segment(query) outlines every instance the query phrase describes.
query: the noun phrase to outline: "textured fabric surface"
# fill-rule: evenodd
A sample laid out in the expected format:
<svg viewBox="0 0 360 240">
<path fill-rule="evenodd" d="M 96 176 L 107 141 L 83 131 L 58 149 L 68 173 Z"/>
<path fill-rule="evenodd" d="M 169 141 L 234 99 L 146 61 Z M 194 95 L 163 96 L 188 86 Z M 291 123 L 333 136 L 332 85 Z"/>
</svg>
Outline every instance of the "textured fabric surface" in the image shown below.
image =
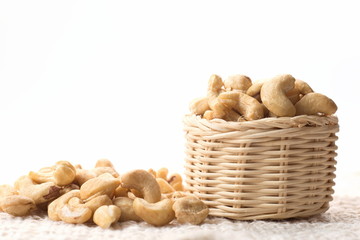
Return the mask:
<svg viewBox="0 0 360 240">
<path fill-rule="evenodd" d="M 131 239 L 164 239 L 168 240 L 173 239 L 204 239 L 208 240 L 217 239 L 264 239 L 273 240 L 282 239 L 286 240 L 293 239 L 305 239 L 309 240 L 330 239 L 360 239 L 360 197 L 340 196 L 335 196 L 330 208 L 326 213 L 306 219 L 300 219 L 276 221 L 234 221 L 221 218 L 208 218 L 205 223 L 199 226 L 187 225 L 181 225 L 173 221 L 170 225 L 162 227 L 154 227 L 144 223 L 127 222 L 125 223 L 118 223 L 110 229 L 102 229 L 92 224 L 73 225 L 49 220 L 46 215 L 22 217 L 13 217 L 4 213 L 0 213 L 0 240 L 37 239 L 56 240 L 63 239 L 80 240 Z"/>
</svg>

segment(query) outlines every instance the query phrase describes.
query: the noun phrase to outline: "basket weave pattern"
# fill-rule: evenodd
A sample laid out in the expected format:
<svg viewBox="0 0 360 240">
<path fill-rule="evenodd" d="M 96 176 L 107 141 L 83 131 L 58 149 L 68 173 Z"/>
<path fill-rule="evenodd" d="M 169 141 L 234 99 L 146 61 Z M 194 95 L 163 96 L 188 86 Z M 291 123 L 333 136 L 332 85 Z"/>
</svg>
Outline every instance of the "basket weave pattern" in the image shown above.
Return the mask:
<svg viewBox="0 0 360 240">
<path fill-rule="evenodd" d="M 335 174 L 336 134 L 339 130 L 338 117 L 300 116 L 293 117 L 269 118 L 244 122 L 227 122 L 221 119 L 207 120 L 194 115 L 189 115 L 184 118 L 184 122 L 187 142 L 186 147 L 185 170 L 187 189 L 205 202 L 210 207 L 210 215 L 241 220 L 268 219 L 282 219 L 312 216 L 326 211 L 332 198 Z"/>
</svg>

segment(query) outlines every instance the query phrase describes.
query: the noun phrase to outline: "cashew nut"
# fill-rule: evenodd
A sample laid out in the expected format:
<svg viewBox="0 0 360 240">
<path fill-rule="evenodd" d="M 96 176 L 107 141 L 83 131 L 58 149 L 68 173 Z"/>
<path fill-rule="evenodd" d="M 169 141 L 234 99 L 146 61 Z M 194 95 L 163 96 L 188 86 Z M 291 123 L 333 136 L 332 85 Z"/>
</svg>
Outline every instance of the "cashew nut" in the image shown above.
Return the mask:
<svg viewBox="0 0 360 240">
<path fill-rule="evenodd" d="M 230 92 L 226 92 L 222 93 L 218 96 L 219 101 L 225 105 L 229 107 L 233 108 L 238 112 L 243 115 L 246 120 L 254 120 L 259 119 L 264 117 L 264 110 L 262 105 L 254 98 L 248 95 L 241 92 L 237 92 L 231 91 Z"/>
<path fill-rule="evenodd" d="M 322 94 L 318 93 L 308 93 L 299 100 L 295 105 L 296 111 L 296 115 L 315 115 L 319 113 L 327 115 L 331 115 L 335 113 L 337 110 L 337 106 L 333 100 Z"/>
<path fill-rule="evenodd" d="M 247 93 L 246 92 L 252 84 L 252 82 L 250 78 L 244 75 L 238 74 L 234 75 L 232 75 L 227 78 L 224 82 L 224 84 L 226 91 L 233 91 L 231 90 L 239 91 L 245 93 Z"/>
<path fill-rule="evenodd" d="M 154 203 L 150 203 L 145 200 L 140 198 L 136 198 L 133 203 L 133 207 L 135 214 L 139 216 L 141 218 L 146 222 L 155 226 L 162 226 L 167 224 L 173 220 L 175 216 L 175 214 L 172 208 L 173 203 L 172 200 L 168 199 L 164 199 L 158 202 Z"/>
<path fill-rule="evenodd" d="M 56 221 L 60 221 L 61 219 L 58 214 L 59 210 L 63 208 L 63 206 L 69 202 L 69 200 L 75 197 L 79 198 L 80 194 L 80 190 L 73 190 L 68 192 L 51 202 L 48 206 L 48 216 L 51 220 Z"/>
<path fill-rule="evenodd" d="M 70 184 L 74 181 L 76 175 L 76 171 L 74 166 L 68 162 L 66 161 L 58 161 L 54 166 L 50 167 L 46 167 L 41 169 L 37 172 L 32 172 L 34 171 L 29 172 L 29 177 L 34 181 L 38 183 L 53 182 L 57 185 L 62 186 Z"/>
<path fill-rule="evenodd" d="M 93 221 L 99 226 L 102 228 L 108 228 L 112 225 L 111 224 L 118 221 L 121 215 L 121 209 L 118 207 L 114 205 L 111 205 L 107 206 L 102 206 L 98 208 L 95 212 L 93 217 Z"/>
<path fill-rule="evenodd" d="M 172 192 L 176 191 L 175 190 L 167 181 L 162 178 L 156 178 L 156 180 L 160 187 L 160 190 L 162 194 L 166 194 Z"/>
<path fill-rule="evenodd" d="M 99 166 L 89 170 L 87 169 L 77 169 L 76 174 L 75 180 L 80 186 L 84 184 L 87 181 L 91 179 L 99 176 L 105 173 L 109 173 L 114 177 L 119 177 L 119 175 L 113 167 L 105 166 Z M 99 163 L 98 165 L 105 164 L 107 163 L 103 162 L 101 164 Z"/>
<path fill-rule="evenodd" d="M 187 196 L 175 200 L 175 202 L 173 205 L 173 210 L 175 211 L 175 215 L 178 222 L 183 223 L 200 224 L 205 220 L 208 215 L 209 211 L 208 207 L 200 200 L 198 198 L 191 196 Z"/>
<path fill-rule="evenodd" d="M 107 159 L 103 158 L 104 159 L 100 159 L 96 162 L 95 167 L 95 168 L 102 167 L 109 167 L 115 169 L 111 161 Z"/>
<path fill-rule="evenodd" d="M 14 185 L 15 189 L 19 192 L 19 195 L 22 195 L 30 198 L 34 201 L 36 205 L 43 203 L 48 202 L 60 196 L 61 187 L 57 186 L 56 186 L 54 182 L 47 182 L 39 184 L 34 183 L 32 179 L 29 176 L 25 175 L 27 176 L 23 176 L 16 180 Z"/>
<path fill-rule="evenodd" d="M 305 82 L 301 80 L 297 79 L 295 81 L 295 87 L 302 95 L 306 95 L 306 94 L 314 92 L 312 88 Z"/>
<path fill-rule="evenodd" d="M 34 201 L 30 198 L 25 196 L 17 195 L 10 195 L 6 196 L 0 197 L 0 209 L 5 212 L 14 216 L 24 216 L 30 213 L 31 210 L 36 209 L 36 206 Z"/>
<path fill-rule="evenodd" d="M 283 75 L 279 75 L 270 80 L 265 82 L 261 88 L 261 92 L 260 93 L 262 101 L 269 111 L 280 117 L 291 117 L 295 116 L 296 110 L 293 104 L 286 95 L 288 91 L 294 88 L 295 78 L 288 74 Z"/>
<path fill-rule="evenodd" d="M 100 195 L 100 196 L 93 198 L 90 200 L 84 203 L 84 205 L 94 212 L 95 212 L 95 210 L 104 205 L 112 205 L 112 201 L 110 197 L 107 195 Z"/>
<path fill-rule="evenodd" d="M 93 213 L 91 209 L 83 204 L 81 200 L 77 197 L 72 197 L 74 198 L 69 199 L 69 201 L 59 208 L 57 213 L 59 218 L 63 221 L 69 223 L 76 223 L 74 224 L 84 223 L 88 221 L 92 217 Z"/>
<path fill-rule="evenodd" d="M 135 213 L 133 207 L 133 201 L 135 200 L 125 197 L 118 197 L 113 200 L 113 204 L 120 208 L 121 210 L 121 215 L 119 219 L 120 222 L 129 221 L 142 221 L 142 219 L 138 216 Z"/>
<path fill-rule="evenodd" d="M 182 178 L 180 174 L 176 173 L 173 174 L 169 176 L 171 177 L 168 178 L 168 182 L 175 190 L 176 191 L 182 191 L 184 190 L 182 182 Z"/>
<path fill-rule="evenodd" d="M 208 102 L 208 98 L 206 97 L 200 97 L 202 98 L 197 98 L 191 101 L 189 106 L 190 112 L 196 115 L 202 115 L 204 114 L 206 110 L 210 110 L 210 108 Z"/>
<path fill-rule="evenodd" d="M 160 168 L 156 173 L 156 178 L 161 178 L 165 180 L 167 179 L 168 171 L 168 169 L 166 168 Z"/>
<path fill-rule="evenodd" d="M 122 187 L 130 189 L 135 189 L 139 191 L 143 196 L 145 200 L 151 203 L 158 202 L 161 198 L 161 194 L 160 187 L 153 175 L 148 172 L 144 170 L 138 169 L 140 170 L 134 170 L 126 173 L 121 176 Z"/>
<path fill-rule="evenodd" d="M 107 195 L 111 198 L 113 197 L 115 189 L 120 185 L 120 181 L 119 179 L 114 177 L 109 173 L 105 173 L 97 177 L 91 179 L 84 183 L 80 188 L 80 198 L 83 200 L 89 200 L 92 198 L 102 195 Z"/>
</svg>

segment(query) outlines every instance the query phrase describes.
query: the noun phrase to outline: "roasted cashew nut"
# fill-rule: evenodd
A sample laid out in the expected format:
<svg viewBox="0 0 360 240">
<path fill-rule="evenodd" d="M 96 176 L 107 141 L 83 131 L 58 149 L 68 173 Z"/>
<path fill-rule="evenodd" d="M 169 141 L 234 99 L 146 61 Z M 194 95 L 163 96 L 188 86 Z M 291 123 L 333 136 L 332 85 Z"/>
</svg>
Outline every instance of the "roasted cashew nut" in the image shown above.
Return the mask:
<svg viewBox="0 0 360 240">
<path fill-rule="evenodd" d="M 113 197 L 115 189 L 120 185 L 120 181 L 119 179 L 114 177 L 109 173 L 105 173 L 97 177 L 91 179 L 84 183 L 80 188 L 80 198 L 83 200 L 89 200 L 92 198 L 102 195 L 107 195 L 111 198 Z"/>
<path fill-rule="evenodd" d="M 134 170 L 126 173 L 121 176 L 121 181 L 122 187 L 130 189 L 135 189 L 139 191 L 147 202 L 151 203 L 158 202 L 161 198 L 161 194 L 160 187 L 156 180 L 152 174 L 144 170 L 138 169 L 140 170 Z"/>
<path fill-rule="evenodd" d="M 206 97 L 200 97 L 202 98 L 197 98 L 191 101 L 189 105 L 190 112 L 196 115 L 202 115 L 206 112 L 204 111 L 210 110 L 209 104 L 208 102 L 208 98 Z"/>
<path fill-rule="evenodd" d="M 173 210 L 175 211 L 175 215 L 178 222 L 183 223 L 200 224 L 205 220 L 208 215 L 209 211 L 208 207 L 200 200 L 198 198 L 191 196 L 187 196 L 175 200 L 175 202 L 173 205 Z"/>
<path fill-rule="evenodd" d="M 286 95 L 288 91 L 294 88 L 295 78 L 288 74 L 283 75 L 279 75 L 268 81 L 264 82 L 260 93 L 262 102 L 268 110 L 277 116 L 282 117 L 291 117 L 295 116 L 296 110 L 293 104 Z"/>
<path fill-rule="evenodd" d="M 38 183 L 53 182 L 57 185 L 60 186 L 64 186 L 70 184 L 74 181 L 76 174 L 76 170 L 74 166 L 70 163 L 67 161 L 58 161 L 54 166 L 50 167 L 46 167 L 41 169 L 37 172 L 32 172 L 34 171 L 29 172 L 29 177 L 34 181 Z"/>
<path fill-rule="evenodd" d="M 121 215 L 119 219 L 120 222 L 129 221 L 142 221 L 142 219 L 138 216 L 135 213 L 133 207 L 133 202 L 134 200 L 127 197 L 118 197 L 113 200 L 113 204 L 121 209 Z"/>
<path fill-rule="evenodd" d="M 319 113 L 327 115 L 331 115 L 335 113 L 337 110 L 337 106 L 333 100 L 322 94 L 318 93 L 308 93 L 299 100 L 295 105 L 296 111 L 296 115 L 315 115 Z"/>
<path fill-rule="evenodd" d="M 235 74 L 237 75 L 232 75 L 227 78 L 224 82 L 224 84 L 226 91 L 239 91 L 243 93 L 247 93 L 246 92 L 252 84 L 252 83 L 251 79 L 247 76 L 239 74 Z"/>
<path fill-rule="evenodd" d="M 61 187 L 57 186 L 56 186 L 54 182 L 47 182 L 39 184 L 34 183 L 32 179 L 30 179 L 30 177 L 26 175 L 21 177 L 17 179 L 14 185 L 15 189 L 18 191 L 19 195 L 22 195 L 30 198 L 33 199 L 36 205 L 43 203 L 48 202 L 60 196 Z"/>
<path fill-rule="evenodd" d="M 121 215 L 121 209 L 118 207 L 114 205 L 105 206 L 107 205 L 105 205 L 98 208 L 95 212 L 93 217 L 93 221 L 100 227 L 105 229 L 110 227 L 111 225 L 112 224 L 118 221 Z"/>
<path fill-rule="evenodd" d="M 156 178 L 156 180 L 158 183 L 160 187 L 160 190 L 162 194 L 166 194 L 168 193 L 175 192 L 175 190 L 167 181 L 162 178 Z"/>
<path fill-rule="evenodd" d="M 69 202 L 69 200 L 75 197 L 79 198 L 80 196 L 80 190 L 71 190 L 53 201 L 48 205 L 48 216 L 51 220 L 56 221 L 60 221 L 61 219 L 58 214 L 59 210 L 63 208 L 63 206 Z"/>
<path fill-rule="evenodd" d="M 254 98 L 248 95 L 241 92 L 236 92 L 232 91 L 230 92 L 225 92 L 220 94 L 218 98 L 220 102 L 229 107 L 234 109 L 238 112 L 243 115 L 246 120 L 254 120 L 259 119 L 264 117 L 264 110 L 262 105 Z"/>
<path fill-rule="evenodd" d="M 17 195 L 10 195 L 6 196 L 0 197 L 0 209 L 4 212 L 5 212 L 14 216 L 24 216 L 29 214 L 31 210 L 36 209 L 36 206 L 34 201 L 30 198 L 25 196 Z"/>
<path fill-rule="evenodd" d="M 158 202 L 154 203 L 150 203 L 145 200 L 140 198 L 136 198 L 133 203 L 133 207 L 135 214 L 139 216 L 141 218 L 146 222 L 155 226 L 162 226 L 167 224 L 172 221 L 175 217 L 175 214 L 172 208 L 173 203 L 172 200 L 168 199 L 164 199 Z"/>
</svg>

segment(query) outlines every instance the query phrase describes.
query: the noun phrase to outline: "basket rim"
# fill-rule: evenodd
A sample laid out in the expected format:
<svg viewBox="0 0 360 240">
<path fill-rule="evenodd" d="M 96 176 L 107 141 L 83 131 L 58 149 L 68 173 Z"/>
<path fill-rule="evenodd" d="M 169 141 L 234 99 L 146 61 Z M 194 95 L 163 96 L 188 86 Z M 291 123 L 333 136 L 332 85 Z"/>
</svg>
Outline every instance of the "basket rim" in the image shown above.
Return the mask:
<svg viewBox="0 0 360 240">
<path fill-rule="evenodd" d="M 312 127 L 332 125 L 338 125 L 339 120 L 336 115 L 327 116 L 307 115 L 302 115 L 291 117 L 269 117 L 256 120 L 244 121 L 242 122 L 228 121 L 221 119 L 216 119 L 208 120 L 203 118 L 199 115 L 191 114 L 186 114 L 183 119 L 183 122 L 187 125 L 193 125 L 196 123 L 201 125 L 212 129 L 221 128 L 236 129 L 240 130 L 242 129 L 270 127 L 281 128 L 286 128 L 293 127 L 299 128 L 311 126 Z"/>
</svg>

